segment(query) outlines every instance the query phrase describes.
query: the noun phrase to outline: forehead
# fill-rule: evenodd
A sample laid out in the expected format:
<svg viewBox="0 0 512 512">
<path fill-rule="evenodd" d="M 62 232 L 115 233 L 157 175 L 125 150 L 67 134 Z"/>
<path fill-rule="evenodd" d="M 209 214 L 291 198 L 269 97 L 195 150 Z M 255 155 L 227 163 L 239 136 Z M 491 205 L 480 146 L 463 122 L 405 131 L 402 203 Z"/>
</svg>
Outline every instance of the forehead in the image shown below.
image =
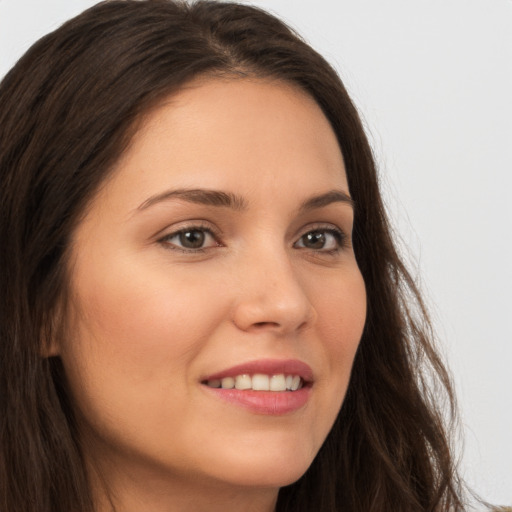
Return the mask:
<svg viewBox="0 0 512 512">
<path fill-rule="evenodd" d="M 334 188 L 348 189 L 342 154 L 330 124 L 314 100 L 299 88 L 284 82 L 247 78 L 221 79 L 203 79 L 192 82 L 160 103 L 143 121 L 130 146 L 118 163 L 107 188 L 114 186 L 127 202 L 151 195 L 168 187 L 179 188 L 201 187 L 223 189 L 236 187 L 241 191 L 253 192 L 257 189 L 264 193 L 274 193 L 297 189 L 302 184 L 312 194 Z"/>
</svg>

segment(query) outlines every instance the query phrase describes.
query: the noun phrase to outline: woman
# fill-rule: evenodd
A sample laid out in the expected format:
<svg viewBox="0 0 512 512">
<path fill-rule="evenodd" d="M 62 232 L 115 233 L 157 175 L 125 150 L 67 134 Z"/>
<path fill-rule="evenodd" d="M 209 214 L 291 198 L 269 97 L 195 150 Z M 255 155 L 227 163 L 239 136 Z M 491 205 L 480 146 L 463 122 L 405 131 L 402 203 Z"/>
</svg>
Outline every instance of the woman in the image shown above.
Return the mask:
<svg viewBox="0 0 512 512">
<path fill-rule="evenodd" d="M 36 43 L 5 78 L 0 87 L 0 120 L 2 317 L 0 509 L 7 511 L 116 511 L 231 510 L 277 511 L 462 510 L 464 504 L 440 407 L 445 396 L 452 412 L 453 396 L 447 374 L 435 352 L 421 299 L 394 248 L 381 199 L 372 155 L 356 111 L 337 75 L 327 63 L 281 22 L 256 8 L 229 3 L 199 2 L 189 6 L 164 0 L 100 3 Z"/>
</svg>

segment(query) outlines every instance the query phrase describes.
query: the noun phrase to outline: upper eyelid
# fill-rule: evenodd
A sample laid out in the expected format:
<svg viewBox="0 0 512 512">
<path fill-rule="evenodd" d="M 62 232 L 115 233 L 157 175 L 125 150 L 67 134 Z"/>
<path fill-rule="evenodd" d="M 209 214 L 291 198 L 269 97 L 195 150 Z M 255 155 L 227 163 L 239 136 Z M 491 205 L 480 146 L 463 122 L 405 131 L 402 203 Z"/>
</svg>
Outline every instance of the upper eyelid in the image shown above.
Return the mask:
<svg viewBox="0 0 512 512">
<path fill-rule="evenodd" d="M 293 244 L 294 246 L 307 234 L 315 231 L 329 233 L 335 238 L 338 245 L 338 250 L 348 245 L 349 241 L 349 238 L 345 231 L 337 227 L 322 227 L 309 229 L 303 232 L 303 234 L 299 236 Z M 329 251 L 320 249 L 315 252 L 327 252 Z"/>
<path fill-rule="evenodd" d="M 218 236 L 208 227 L 196 225 L 191 225 L 167 233 L 157 238 L 157 243 L 168 246 L 165 249 L 177 251 L 182 253 L 197 254 L 205 252 L 216 247 L 222 247 L 223 245 Z M 190 248 L 184 247 L 178 244 L 171 243 L 170 239 L 174 238 L 187 231 L 203 231 L 208 233 L 216 244 L 210 246 L 195 248 Z"/>
<path fill-rule="evenodd" d="M 178 223 L 178 226 L 175 225 L 169 226 L 159 231 L 154 237 L 158 240 L 165 238 L 168 238 L 189 230 L 201 230 L 206 231 L 212 234 L 215 238 L 219 238 L 221 233 L 219 229 L 211 225 L 211 223 L 207 221 L 203 220 L 194 220 L 192 221 L 186 221 Z"/>
<path fill-rule="evenodd" d="M 199 221 L 190 221 L 190 224 L 186 221 L 182 227 L 173 227 L 172 230 L 168 231 L 169 227 L 162 230 L 155 236 L 159 237 L 166 237 L 178 234 L 188 230 L 202 230 L 207 231 L 216 236 L 220 236 L 220 230 L 213 227 L 208 221 L 197 220 Z M 339 232 L 346 236 L 346 231 L 340 227 L 330 222 L 318 222 L 316 223 L 311 223 L 298 230 L 297 231 L 295 236 L 302 236 L 310 231 L 321 230 L 329 231 L 330 230 Z"/>
<path fill-rule="evenodd" d="M 336 224 L 331 222 L 324 222 L 320 221 L 318 222 L 312 222 L 307 224 L 302 228 L 298 231 L 305 231 L 305 232 L 324 229 L 328 230 L 329 229 L 333 229 L 338 230 L 343 232 L 344 230 Z"/>
<path fill-rule="evenodd" d="M 320 222 L 318 223 L 313 223 L 308 225 L 302 229 L 298 231 L 299 235 L 298 236 L 299 238 L 310 232 L 315 231 L 334 231 L 339 233 L 343 237 L 348 239 L 349 235 L 344 229 L 337 225 L 329 222 Z"/>
</svg>

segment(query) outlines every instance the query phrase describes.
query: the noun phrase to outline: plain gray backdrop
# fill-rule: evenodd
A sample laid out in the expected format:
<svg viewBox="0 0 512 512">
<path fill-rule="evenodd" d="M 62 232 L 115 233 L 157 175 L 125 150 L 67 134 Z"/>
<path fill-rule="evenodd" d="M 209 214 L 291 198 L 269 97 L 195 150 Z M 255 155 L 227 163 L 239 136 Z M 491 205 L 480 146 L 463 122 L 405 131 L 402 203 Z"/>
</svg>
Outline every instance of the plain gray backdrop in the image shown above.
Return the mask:
<svg viewBox="0 0 512 512">
<path fill-rule="evenodd" d="M 484 498 L 502 504 L 512 504 L 512 216 L 510 204 L 512 178 L 512 0 L 256 0 L 250 3 L 265 7 L 286 20 L 337 68 L 361 112 L 379 163 L 386 201 L 415 276 L 421 280 L 449 366 L 453 372 L 459 399 L 464 433 L 462 470 L 468 481 Z M 5 73 L 35 40 L 96 1 L 90 0 L 0 0 L 0 77 Z"/>
</svg>

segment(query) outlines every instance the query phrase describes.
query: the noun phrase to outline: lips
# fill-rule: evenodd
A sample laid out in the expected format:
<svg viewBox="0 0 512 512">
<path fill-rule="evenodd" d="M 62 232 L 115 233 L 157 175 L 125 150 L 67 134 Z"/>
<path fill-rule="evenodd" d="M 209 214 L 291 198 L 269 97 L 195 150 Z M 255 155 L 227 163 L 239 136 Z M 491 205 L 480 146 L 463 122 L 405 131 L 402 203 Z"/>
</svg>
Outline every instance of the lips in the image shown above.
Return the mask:
<svg viewBox="0 0 512 512">
<path fill-rule="evenodd" d="M 304 406 L 310 397 L 313 380 L 313 373 L 309 365 L 298 360 L 258 360 L 238 365 L 210 375 L 201 380 L 204 390 L 233 405 L 245 408 L 255 413 L 271 415 L 279 415 L 293 412 Z"/>
<path fill-rule="evenodd" d="M 313 373 L 311 367 L 302 361 L 290 359 L 288 360 L 257 360 L 241 364 L 203 378 L 203 382 L 214 380 L 221 380 L 227 377 L 234 378 L 239 375 L 251 375 L 260 374 L 272 376 L 281 374 L 288 375 L 298 375 L 305 383 L 311 383 L 313 379 Z"/>
</svg>

